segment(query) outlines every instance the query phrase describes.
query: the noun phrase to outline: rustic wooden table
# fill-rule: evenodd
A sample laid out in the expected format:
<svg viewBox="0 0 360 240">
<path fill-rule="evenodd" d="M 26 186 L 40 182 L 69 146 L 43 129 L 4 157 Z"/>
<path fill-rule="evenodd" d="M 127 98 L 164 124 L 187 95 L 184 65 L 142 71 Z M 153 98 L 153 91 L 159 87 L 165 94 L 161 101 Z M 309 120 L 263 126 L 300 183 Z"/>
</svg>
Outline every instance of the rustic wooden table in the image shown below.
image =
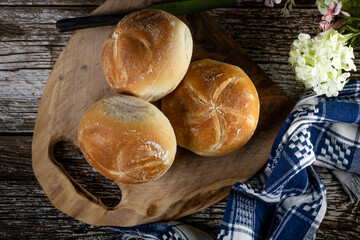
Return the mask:
<svg viewBox="0 0 360 240">
<path fill-rule="evenodd" d="M 59 19 L 86 15 L 104 1 L 98 0 L 29 0 L 0 0 L 0 7 L 0 167 L 0 239 L 60 239 L 64 238 L 85 239 L 106 239 L 112 237 L 112 231 L 104 227 L 90 226 L 73 219 L 55 209 L 45 195 L 34 177 L 31 165 L 31 141 L 38 107 L 44 87 L 55 62 L 72 33 L 57 33 L 54 23 Z M 304 91 L 303 85 L 296 82 L 293 74 L 288 65 L 288 53 L 292 42 L 300 32 L 313 34 L 321 16 L 314 5 L 315 1 L 299 1 L 293 12 L 285 16 L 281 14 L 281 8 L 268 8 L 258 4 L 248 4 L 232 9 L 217 9 L 209 12 L 231 37 L 237 41 L 260 66 L 295 103 Z M 351 202 L 342 189 L 339 182 L 325 169 L 315 168 L 327 188 L 328 207 L 326 215 L 317 233 L 317 239 L 360 239 L 360 202 Z M 121 200 L 114 194 L 120 191 L 114 183 L 102 177 L 90 168 L 77 149 L 66 143 L 59 143 L 55 148 L 55 155 L 65 168 L 79 183 L 109 206 L 114 206 Z M 226 198 L 224 200 L 202 211 L 179 220 L 191 224 L 209 232 L 216 234 L 226 206 Z M 356 49 L 356 64 L 359 68 L 360 50 Z M 359 77 L 360 74 L 353 74 L 352 77 Z"/>
</svg>

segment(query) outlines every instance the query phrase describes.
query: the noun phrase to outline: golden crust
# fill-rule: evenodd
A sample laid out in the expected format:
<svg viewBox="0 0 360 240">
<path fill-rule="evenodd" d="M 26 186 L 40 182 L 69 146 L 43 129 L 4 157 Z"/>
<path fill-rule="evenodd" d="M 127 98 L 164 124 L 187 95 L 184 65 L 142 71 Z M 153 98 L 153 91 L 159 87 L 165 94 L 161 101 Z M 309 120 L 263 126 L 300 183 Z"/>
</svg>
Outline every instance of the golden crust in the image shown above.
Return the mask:
<svg viewBox="0 0 360 240">
<path fill-rule="evenodd" d="M 104 176 L 118 182 L 129 183 L 140 183 L 155 179 L 163 175 L 170 167 L 175 157 L 176 149 L 176 141 L 174 132 L 167 118 L 153 105 L 141 99 L 135 97 L 120 95 L 101 100 L 88 109 L 82 118 L 78 128 L 78 140 L 80 149 L 89 163 Z"/>
<path fill-rule="evenodd" d="M 175 89 L 184 76 L 190 63 L 192 52 L 193 43 L 190 31 L 186 24 L 174 16 L 161 10 L 144 10 L 132 13 L 123 18 L 116 26 L 113 33 L 110 35 L 105 43 L 102 55 L 103 67 L 103 71 L 106 79 L 110 85 L 119 93 L 129 93 L 149 101 L 154 101 L 159 99 Z"/>
<path fill-rule="evenodd" d="M 178 145 L 188 149 L 200 155 L 207 156 L 215 156 L 229 153 L 241 147 L 250 139 L 254 132 L 258 122 L 260 106 L 257 92 L 255 87 L 252 82 L 242 69 L 236 66 L 208 59 L 204 59 L 191 63 L 188 71 L 180 85 L 173 92 L 162 99 L 162 111 L 169 119 L 175 131 Z"/>
</svg>

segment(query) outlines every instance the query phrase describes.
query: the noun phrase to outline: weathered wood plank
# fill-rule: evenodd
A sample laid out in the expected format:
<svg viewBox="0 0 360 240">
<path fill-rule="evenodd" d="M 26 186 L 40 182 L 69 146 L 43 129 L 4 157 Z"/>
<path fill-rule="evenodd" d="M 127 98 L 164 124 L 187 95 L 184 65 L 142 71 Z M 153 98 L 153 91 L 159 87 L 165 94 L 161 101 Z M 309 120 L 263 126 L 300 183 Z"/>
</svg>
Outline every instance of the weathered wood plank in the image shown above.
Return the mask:
<svg viewBox="0 0 360 240">
<path fill-rule="evenodd" d="M 24 41 L 29 42 L 39 40 L 55 43 L 55 45 L 61 42 L 63 36 L 67 37 L 65 43 L 70 35 L 70 33 L 61 34 L 57 34 L 55 26 L 56 21 L 63 18 L 80 17 L 89 14 L 96 7 L 30 7 L 7 7 L 1 7 L 0 18 L 0 25 L 1 33 L 0 38 L 1 42 L 15 42 Z"/>
<path fill-rule="evenodd" d="M 32 132 L 34 127 L 38 107 L 44 87 L 50 74 L 51 70 L 67 41 L 72 33 L 61 34 L 56 31 L 55 26 L 56 18 L 81 16 L 90 12 L 93 8 L 86 7 L 66 9 L 60 8 L 43 8 L 39 7 L 31 8 L 25 8 L 1 7 L 0 16 L 0 89 L 0 132 Z"/>
<path fill-rule="evenodd" d="M 4 103 L 0 107 L 0 132 L 32 132 L 36 117 L 36 110 L 44 87 L 52 67 L 70 36 L 70 33 L 57 33 L 54 26 L 55 20 L 59 18 L 85 15 L 91 11 L 92 7 L 76 8 L 61 8 L 53 7 L 49 8 L 39 7 L 28 8 L 18 7 L 2 7 L 0 13 L 0 28 L 7 29 L 0 37 L 0 100 Z M 316 9 L 295 9 L 290 15 L 282 16 L 280 9 L 260 8 L 237 8 L 235 9 L 219 9 L 211 11 L 211 15 L 217 20 L 229 35 L 239 43 L 260 66 L 287 94 L 294 102 L 298 100 L 304 89 L 303 85 L 297 82 L 287 62 L 290 45 L 300 32 L 313 33 L 313 30 L 321 16 Z M 355 62 L 358 66 L 360 62 L 360 52 L 358 48 L 356 52 L 357 58 Z M 352 77 L 360 77 L 360 73 L 355 73 Z"/>
<path fill-rule="evenodd" d="M 0 187 L 0 223 L 2 227 L 0 238 L 5 237 L 9 239 L 18 238 L 26 236 L 33 239 L 48 236 L 66 237 L 70 236 L 78 238 L 88 237 L 92 240 L 98 236 L 110 236 L 111 232 L 105 228 L 89 226 L 76 221 L 55 209 L 44 194 L 36 180 L 33 174 L 31 164 L 31 136 L 0 136 L 0 179 L 2 183 Z M 326 169 L 316 167 L 316 169 L 327 188 L 328 208 L 326 215 L 317 235 L 317 239 L 355 239 L 360 233 L 360 202 L 351 203 L 344 193 L 339 183 Z M 55 155 L 69 173 L 83 186 L 94 195 L 102 199 L 104 203 L 114 206 L 120 199 L 116 198 L 118 189 L 112 181 L 105 179 L 91 168 L 83 158 L 80 152 L 70 144 L 62 143 L 56 147 Z M 185 223 L 191 224 L 216 235 L 217 231 L 226 207 L 226 199 L 204 210 L 181 219 Z M 33 231 L 33 226 L 38 226 L 37 231 Z M 22 227 L 24 231 L 15 231 Z"/>
<path fill-rule="evenodd" d="M 3 0 L 0 2 L 0 6 L 81 6 L 92 5 L 96 6 L 100 5 L 106 1 L 104 0 L 76 0 L 78 1 L 70 0 L 49 0 L 51 1 L 45 0 Z"/>
<path fill-rule="evenodd" d="M 76 0 L 78 1 L 70 0 L 49 0 L 51 1 L 43 0 L 3 0 L 0 2 L 0 6 L 25 6 L 23 5 L 30 6 L 77 6 L 92 5 L 97 6 L 102 4 L 105 0 Z M 260 3 L 255 0 L 242 0 L 242 1 L 239 6 L 264 6 L 264 4 Z M 315 0 L 296 0 L 296 6 L 314 6 Z M 155 2 L 153 1 L 148 1 L 151 2 Z M 172 1 L 174 0 L 170 0 L 168 1 Z"/>
</svg>

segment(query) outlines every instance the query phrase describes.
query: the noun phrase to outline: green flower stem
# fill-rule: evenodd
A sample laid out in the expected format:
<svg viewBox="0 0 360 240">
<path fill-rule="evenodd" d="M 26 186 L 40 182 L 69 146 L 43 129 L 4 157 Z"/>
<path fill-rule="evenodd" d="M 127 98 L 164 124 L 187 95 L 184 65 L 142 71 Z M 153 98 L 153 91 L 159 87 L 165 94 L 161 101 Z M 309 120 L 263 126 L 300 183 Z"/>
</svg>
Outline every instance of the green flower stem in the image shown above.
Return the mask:
<svg viewBox="0 0 360 240">
<path fill-rule="evenodd" d="M 158 9 L 163 10 L 172 14 L 176 16 L 180 16 L 185 14 L 189 14 L 194 12 L 207 10 L 216 8 L 233 7 L 237 6 L 237 0 L 186 0 L 184 1 L 174 2 L 158 4 L 155 4 L 147 7 L 147 9 Z"/>
<path fill-rule="evenodd" d="M 359 43 L 360 39 L 359 40 L 360 32 L 360 31 L 359 31 L 355 33 L 351 33 L 351 36 L 348 41 L 350 44 L 350 46 L 354 47 L 355 45 Z"/>
<path fill-rule="evenodd" d="M 350 34 L 350 38 L 348 40 L 349 45 L 350 45 L 353 47 L 359 43 L 360 41 L 360 25 L 359 20 L 360 22 L 360 17 L 350 17 L 345 16 L 339 17 L 337 16 L 335 20 L 336 21 L 342 19 L 340 20 L 344 20 L 344 24 L 336 30 L 340 32 L 344 30 L 345 32 Z"/>
<path fill-rule="evenodd" d="M 357 28 L 352 27 L 349 25 L 346 26 L 346 27 L 348 30 L 356 33 L 360 31 L 360 29 L 355 29 Z"/>
</svg>

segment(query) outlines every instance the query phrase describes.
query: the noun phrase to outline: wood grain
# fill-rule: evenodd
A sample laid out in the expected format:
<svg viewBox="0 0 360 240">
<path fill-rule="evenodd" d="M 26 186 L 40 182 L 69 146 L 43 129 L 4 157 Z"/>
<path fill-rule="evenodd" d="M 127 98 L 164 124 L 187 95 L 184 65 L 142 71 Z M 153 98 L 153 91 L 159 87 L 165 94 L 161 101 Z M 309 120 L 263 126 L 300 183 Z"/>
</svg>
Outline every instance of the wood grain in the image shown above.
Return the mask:
<svg viewBox="0 0 360 240">
<path fill-rule="evenodd" d="M 0 2 L 0 160 L 0 199 L 0 215 L 0 239 L 105 239 L 110 238 L 112 232 L 104 228 L 86 225 L 63 214 L 54 208 L 42 191 L 32 172 L 31 165 L 31 137 L 42 92 L 52 68 L 60 53 L 70 37 L 70 33 L 57 33 L 54 27 L 55 21 L 59 19 L 87 15 L 103 0 L 39 0 L 23 1 L 5 0 Z M 302 93 L 303 87 L 294 80 L 294 76 L 287 64 L 288 49 L 299 32 L 312 33 L 320 15 L 313 5 L 314 1 L 307 1 L 310 5 L 303 7 L 302 2 L 297 1 L 297 6 L 289 16 L 282 16 L 279 8 L 266 8 L 261 5 L 248 6 L 234 9 L 218 9 L 209 12 L 231 38 L 235 39 L 261 67 L 280 87 L 295 102 Z M 351 203 L 344 193 L 338 181 L 326 170 L 317 167 L 320 177 L 327 187 L 328 210 L 315 239 L 357 239 L 360 233 L 359 210 L 359 202 Z M 181 220 L 216 234 L 227 202 L 224 200 L 212 206 Z M 116 204 L 119 199 L 108 196 L 117 189 L 108 188 L 108 184 L 99 180 L 99 184 L 94 187 L 84 185 L 88 191 L 109 204 Z M 68 159 L 80 159 L 75 150 L 68 145 L 58 155 Z M 93 177 L 85 165 L 72 168 L 80 178 Z M 360 55 L 357 47 L 355 64 L 359 67 Z M 355 73 L 352 77 L 360 77 L 360 73 Z M 102 195 L 104 188 L 108 195 Z"/>
</svg>

